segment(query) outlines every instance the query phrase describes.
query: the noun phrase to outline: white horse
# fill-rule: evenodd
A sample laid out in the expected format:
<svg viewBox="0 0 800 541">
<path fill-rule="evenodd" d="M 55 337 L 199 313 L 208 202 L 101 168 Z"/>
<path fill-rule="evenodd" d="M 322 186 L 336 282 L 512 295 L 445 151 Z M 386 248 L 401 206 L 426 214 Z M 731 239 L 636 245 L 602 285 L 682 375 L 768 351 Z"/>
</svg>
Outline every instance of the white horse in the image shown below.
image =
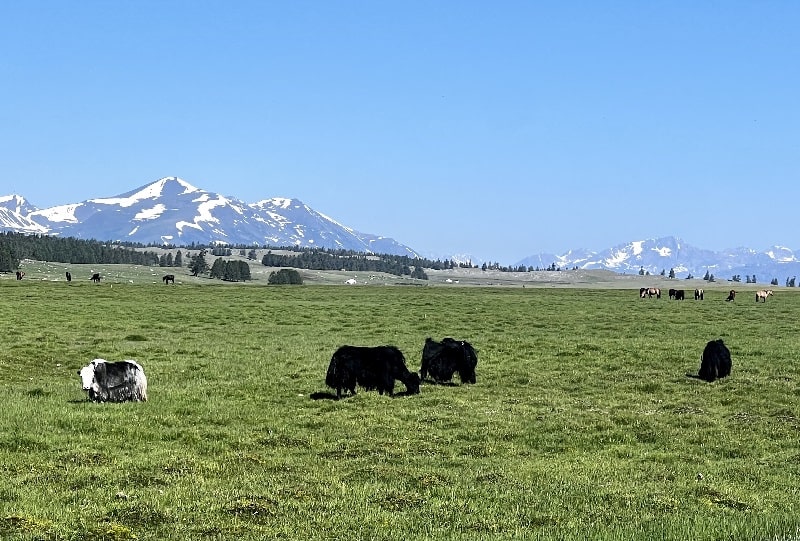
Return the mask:
<svg viewBox="0 0 800 541">
<path fill-rule="evenodd" d="M 767 297 L 774 295 L 773 291 L 771 290 L 760 290 L 756 292 L 755 297 L 757 303 L 760 299 L 764 302 L 766 302 Z"/>
</svg>

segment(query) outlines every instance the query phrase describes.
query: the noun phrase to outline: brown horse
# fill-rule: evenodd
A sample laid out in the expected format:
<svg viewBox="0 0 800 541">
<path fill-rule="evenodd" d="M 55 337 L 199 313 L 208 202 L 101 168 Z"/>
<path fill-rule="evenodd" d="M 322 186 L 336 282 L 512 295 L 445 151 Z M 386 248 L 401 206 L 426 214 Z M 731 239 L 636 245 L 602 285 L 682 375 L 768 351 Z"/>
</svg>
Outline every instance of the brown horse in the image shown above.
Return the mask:
<svg viewBox="0 0 800 541">
<path fill-rule="evenodd" d="M 755 297 L 757 303 L 760 299 L 761 300 L 765 303 L 768 296 L 770 296 L 774 295 L 773 291 L 771 290 L 760 290 L 756 292 Z"/>
</svg>

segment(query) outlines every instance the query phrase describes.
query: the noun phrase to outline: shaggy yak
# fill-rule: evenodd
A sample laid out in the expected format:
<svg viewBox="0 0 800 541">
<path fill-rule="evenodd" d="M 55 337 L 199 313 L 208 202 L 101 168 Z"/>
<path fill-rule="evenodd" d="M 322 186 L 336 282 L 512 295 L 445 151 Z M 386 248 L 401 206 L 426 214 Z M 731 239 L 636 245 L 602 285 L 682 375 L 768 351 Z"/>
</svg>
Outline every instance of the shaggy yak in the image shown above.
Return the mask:
<svg viewBox="0 0 800 541">
<path fill-rule="evenodd" d="M 712 383 L 715 379 L 727 377 L 731 374 L 732 363 L 729 349 L 725 345 L 721 339 L 709 341 L 703 352 L 701 359 L 701 364 L 698 376 L 699 378 Z"/>
<path fill-rule="evenodd" d="M 449 382 L 457 371 L 462 383 L 476 383 L 476 375 L 475 371 L 478 361 L 476 352 L 470 343 L 465 341 L 458 341 L 448 337 L 439 342 L 427 337 L 423 350 L 420 375 L 423 380 L 427 378 L 428 374 L 438 383 Z"/>
<path fill-rule="evenodd" d="M 337 399 L 341 398 L 342 390 L 349 390 L 351 394 L 356 395 L 356 387 L 360 386 L 366 390 L 378 390 L 380 394 L 394 395 L 395 380 L 400 380 L 406 387 L 406 394 L 419 394 L 420 380 L 418 374 L 411 372 L 407 369 L 404 356 L 398 348 L 391 346 L 364 347 L 360 346 L 342 346 L 332 356 L 326 375 L 326 385 L 336 390 Z"/>
<path fill-rule="evenodd" d="M 87 391 L 89 399 L 95 402 L 147 401 L 147 380 L 143 369 L 137 362 L 130 360 L 111 362 L 101 359 L 95 359 L 78 371 L 82 384 L 83 391 Z"/>
</svg>

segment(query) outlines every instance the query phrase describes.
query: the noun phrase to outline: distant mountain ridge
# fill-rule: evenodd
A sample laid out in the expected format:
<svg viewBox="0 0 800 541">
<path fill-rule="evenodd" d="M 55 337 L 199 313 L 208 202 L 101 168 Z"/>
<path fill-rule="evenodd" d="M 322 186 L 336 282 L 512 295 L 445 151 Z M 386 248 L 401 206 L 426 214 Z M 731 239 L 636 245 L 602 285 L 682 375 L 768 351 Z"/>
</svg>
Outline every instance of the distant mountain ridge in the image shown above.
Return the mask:
<svg viewBox="0 0 800 541">
<path fill-rule="evenodd" d="M 414 251 L 390 238 L 356 231 L 309 207 L 297 199 L 280 198 L 264 199 L 253 204 L 200 189 L 177 177 L 166 177 L 115 197 L 94 199 L 42 209 L 37 208 L 18 195 L 0 197 L 0 230 L 102 240 L 179 245 L 224 243 L 230 245 L 289 246 L 352 250 L 362 252 L 417 256 Z"/>
<path fill-rule="evenodd" d="M 747 276 L 755 276 L 758 283 L 766 283 L 776 278 L 781 286 L 787 279 L 800 275 L 800 260 L 792 249 L 780 246 L 774 246 L 762 252 L 743 247 L 721 251 L 714 251 L 694 247 L 675 237 L 670 236 L 656 239 L 648 239 L 620 244 L 602 251 L 572 250 L 561 255 L 543 253 L 524 258 L 515 265 L 544 268 L 554 264 L 559 268 L 603 269 L 625 274 L 638 274 L 641 270 L 652 275 L 674 270 L 677 278 L 686 278 L 689 274 L 696 278 L 703 278 L 707 272 L 719 280 L 727 280 L 738 274 L 744 282 Z"/>
<path fill-rule="evenodd" d="M 177 177 L 167 177 L 111 198 L 99 198 L 42 209 L 37 208 L 19 195 L 0 196 L 0 230 L 32 234 L 44 234 L 88 239 L 176 245 L 211 244 L 312 247 L 422 257 L 419 252 L 388 237 L 358 232 L 294 199 L 277 197 L 252 203 L 202 190 Z M 760 252 L 749 248 L 737 248 L 718 252 L 694 247 L 674 236 L 628 242 L 600 251 L 575 249 L 560 255 L 544 253 L 529 256 L 512 265 L 544 269 L 554 264 L 559 268 L 603 269 L 626 274 L 636 274 L 641 270 L 653 275 L 674 270 L 678 278 L 694 277 L 701 278 L 708 272 L 718 280 L 726 280 L 735 275 L 756 277 L 760 284 L 776 278 L 781 286 L 787 279 L 800 275 L 800 260 L 793 250 L 778 245 Z M 427 253 L 424 257 L 480 265 L 484 260 L 468 255 L 434 256 Z"/>
</svg>

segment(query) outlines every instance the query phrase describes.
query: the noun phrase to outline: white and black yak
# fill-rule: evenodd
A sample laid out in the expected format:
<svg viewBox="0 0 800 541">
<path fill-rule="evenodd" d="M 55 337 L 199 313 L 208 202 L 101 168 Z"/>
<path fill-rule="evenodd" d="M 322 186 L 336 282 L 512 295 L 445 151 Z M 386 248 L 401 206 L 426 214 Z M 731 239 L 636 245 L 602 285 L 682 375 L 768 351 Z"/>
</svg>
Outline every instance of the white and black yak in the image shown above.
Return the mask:
<svg viewBox="0 0 800 541">
<path fill-rule="evenodd" d="M 411 372 L 407 369 L 404 356 L 398 348 L 393 346 L 377 346 L 373 347 L 355 346 L 342 346 L 332 356 L 326 375 L 326 386 L 336 389 L 337 399 L 341 398 L 342 390 L 349 390 L 354 396 L 357 385 L 366 390 L 377 390 L 381 395 L 385 393 L 393 397 L 395 381 L 399 379 L 406 387 L 406 394 L 419 394 L 420 380 L 418 374 Z"/>
<path fill-rule="evenodd" d="M 115 362 L 109 362 L 103 359 L 94 359 L 87 365 L 79 370 L 77 374 L 81 377 L 83 391 L 87 391 L 89 399 L 95 402 L 147 401 L 147 379 L 141 365 L 131 360 L 126 360 Z"/>
<path fill-rule="evenodd" d="M 453 375 L 457 372 L 462 383 L 476 383 L 476 368 L 478 360 L 475 350 L 469 342 L 446 337 L 440 343 L 428 337 L 423 348 L 420 375 L 423 380 L 430 374 L 431 378 L 438 383 L 448 382 L 452 380 Z"/>
<path fill-rule="evenodd" d="M 701 365 L 699 370 L 698 377 L 708 382 L 712 382 L 719 378 L 723 378 L 729 376 L 731 372 L 732 366 L 730 351 L 720 338 L 708 342 L 703 352 L 701 359 Z"/>
</svg>

